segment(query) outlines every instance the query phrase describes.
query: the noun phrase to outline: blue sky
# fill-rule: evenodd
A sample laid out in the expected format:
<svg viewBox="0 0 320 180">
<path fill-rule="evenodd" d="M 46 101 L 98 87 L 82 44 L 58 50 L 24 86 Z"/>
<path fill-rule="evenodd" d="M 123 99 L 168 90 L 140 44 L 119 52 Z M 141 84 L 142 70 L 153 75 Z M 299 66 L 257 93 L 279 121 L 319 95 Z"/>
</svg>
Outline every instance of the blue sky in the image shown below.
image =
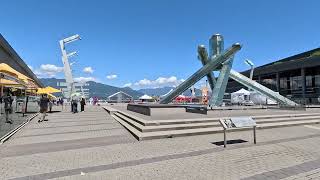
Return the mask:
<svg viewBox="0 0 320 180">
<path fill-rule="evenodd" d="M 254 0 L 239 1 L 235 0 L 231 1 L 199 0 L 195 1 L 171 0 L 119 0 L 115 1 L 103 0 L 54 0 L 48 1 L 36 0 L 21 1 L 17 0 L 1 1 L 1 10 L 0 33 L 4 36 L 23 59 L 42 77 L 50 76 L 63 77 L 61 70 L 62 63 L 58 40 L 79 33 L 83 40 L 74 43 L 66 48 L 70 51 L 75 50 L 79 51 L 79 55 L 70 61 L 75 61 L 73 68 L 75 78 L 90 79 L 116 86 L 123 86 L 131 83 L 134 89 L 170 85 L 174 85 L 185 79 L 202 66 L 197 59 L 197 46 L 201 44 L 208 46 L 208 40 L 212 34 L 219 33 L 223 35 L 225 40 L 225 48 L 236 42 L 242 43 L 243 48 L 236 56 L 233 68 L 239 71 L 246 70 L 247 66 L 243 63 L 244 59 L 249 58 L 257 65 L 262 65 L 292 55 L 319 47 L 320 38 L 318 6 L 320 8 L 320 1 L 312 0 L 307 1 L 281 0 L 258 1 Z M 83 72 L 84 67 L 90 67 L 94 70 L 91 74 Z"/>
</svg>

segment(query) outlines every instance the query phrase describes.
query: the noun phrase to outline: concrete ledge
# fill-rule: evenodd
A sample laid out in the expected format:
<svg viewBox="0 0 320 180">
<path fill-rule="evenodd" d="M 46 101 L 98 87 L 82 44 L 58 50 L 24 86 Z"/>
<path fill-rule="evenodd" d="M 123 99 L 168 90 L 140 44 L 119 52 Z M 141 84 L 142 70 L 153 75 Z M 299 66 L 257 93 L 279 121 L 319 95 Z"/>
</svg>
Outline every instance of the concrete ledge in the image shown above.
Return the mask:
<svg viewBox="0 0 320 180">
<path fill-rule="evenodd" d="M 103 106 L 102 108 L 106 110 L 110 115 L 115 114 L 113 113 L 117 112 L 119 111 L 109 106 Z"/>
<path fill-rule="evenodd" d="M 186 112 L 195 113 L 203 114 L 207 115 L 207 107 L 201 106 L 187 106 L 185 107 L 186 111 Z"/>
<path fill-rule="evenodd" d="M 127 110 L 142 114 L 149 116 L 151 116 L 151 109 L 154 108 L 184 108 L 188 105 L 184 105 L 168 104 L 128 104 L 127 106 Z"/>
<path fill-rule="evenodd" d="M 142 114 L 149 116 L 151 115 L 151 111 L 149 106 L 143 106 L 132 104 L 128 104 L 127 106 L 127 110 Z"/>
</svg>

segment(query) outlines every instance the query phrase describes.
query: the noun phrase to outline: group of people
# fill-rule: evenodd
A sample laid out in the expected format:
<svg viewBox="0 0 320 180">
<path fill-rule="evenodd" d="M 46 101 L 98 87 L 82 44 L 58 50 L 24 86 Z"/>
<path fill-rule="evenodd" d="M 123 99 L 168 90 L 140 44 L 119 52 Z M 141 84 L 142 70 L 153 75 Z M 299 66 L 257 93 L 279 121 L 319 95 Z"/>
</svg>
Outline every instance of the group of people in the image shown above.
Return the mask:
<svg viewBox="0 0 320 180">
<path fill-rule="evenodd" d="M 41 114 L 38 121 L 39 123 L 45 120 L 46 114 L 48 111 L 48 107 L 50 113 L 52 111 L 53 101 L 52 101 L 48 98 L 46 94 L 43 94 L 40 99 L 39 104 L 40 108 L 40 112 Z M 78 111 L 78 99 L 76 98 L 72 98 L 71 103 L 71 112 L 73 113 L 77 113 Z M 83 98 L 81 98 L 80 102 L 81 108 L 81 112 L 85 111 L 84 110 L 84 106 L 86 105 L 85 99 Z M 63 105 L 63 99 L 59 99 L 57 102 L 58 105 L 59 103 L 62 105 Z"/>
<path fill-rule="evenodd" d="M 77 98 L 73 98 L 71 101 L 71 112 L 76 113 L 78 112 L 78 100 Z M 84 106 L 86 105 L 86 102 L 84 98 L 81 98 L 80 103 L 81 108 L 81 112 L 85 111 L 84 110 Z"/>
<path fill-rule="evenodd" d="M 40 114 L 38 122 L 43 122 L 45 119 L 47 111 L 48 112 L 52 112 L 52 108 L 54 103 L 56 102 L 58 106 L 59 104 L 63 106 L 63 102 L 64 102 L 62 98 L 59 98 L 57 101 L 53 101 L 55 100 L 49 98 L 47 94 L 42 94 L 40 99 L 38 102 L 40 109 Z M 13 113 L 13 109 L 12 105 L 14 100 L 11 92 L 10 89 L 6 89 L 0 98 L 0 103 L 4 103 L 5 121 L 7 123 L 12 124 L 13 122 L 9 115 Z M 78 99 L 74 97 L 71 101 L 71 112 L 76 113 L 78 112 Z M 81 108 L 81 112 L 83 112 L 86 104 L 85 98 L 81 98 L 80 103 Z"/>
<path fill-rule="evenodd" d="M 63 106 L 64 100 L 62 98 L 58 98 L 57 103 L 58 107 L 59 105 Z"/>
</svg>

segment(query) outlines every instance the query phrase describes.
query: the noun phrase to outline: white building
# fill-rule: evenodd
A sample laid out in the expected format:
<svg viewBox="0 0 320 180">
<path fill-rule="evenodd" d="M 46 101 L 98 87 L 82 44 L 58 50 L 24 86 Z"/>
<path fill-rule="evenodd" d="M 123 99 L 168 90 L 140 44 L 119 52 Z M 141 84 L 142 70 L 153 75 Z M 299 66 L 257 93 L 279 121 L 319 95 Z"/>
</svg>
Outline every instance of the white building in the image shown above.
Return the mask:
<svg viewBox="0 0 320 180">
<path fill-rule="evenodd" d="M 108 97 L 108 102 L 114 102 L 121 103 L 125 102 L 127 103 L 133 100 L 133 97 L 130 95 L 124 92 L 120 91 L 118 92 L 113 94 Z"/>
<path fill-rule="evenodd" d="M 89 89 L 85 88 L 85 87 L 90 85 L 87 83 L 80 83 L 76 82 L 75 84 L 75 88 L 74 92 L 77 92 L 82 94 L 85 98 L 89 98 L 90 94 L 89 93 Z M 61 90 L 63 95 L 66 98 L 70 98 L 68 97 L 70 93 L 69 92 L 68 88 L 67 87 L 67 83 L 64 81 L 59 81 L 61 82 L 57 82 L 57 88 Z"/>
</svg>

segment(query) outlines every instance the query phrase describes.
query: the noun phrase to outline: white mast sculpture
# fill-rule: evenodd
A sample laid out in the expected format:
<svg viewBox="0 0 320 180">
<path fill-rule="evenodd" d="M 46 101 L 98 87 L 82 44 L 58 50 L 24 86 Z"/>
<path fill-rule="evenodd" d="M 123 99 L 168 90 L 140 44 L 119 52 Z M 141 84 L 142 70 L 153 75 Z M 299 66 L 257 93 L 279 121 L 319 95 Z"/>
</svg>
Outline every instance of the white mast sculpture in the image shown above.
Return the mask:
<svg viewBox="0 0 320 180">
<path fill-rule="evenodd" d="M 67 53 L 65 49 L 65 44 L 67 44 L 81 39 L 79 35 L 77 34 L 64 39 L 63 39 L 59 41 L 62 54 L 62 60 L 64 67 L 64 71 L 67 87 L 68 90 L 66 94 L 65 93 L 66 98 L 70 98 L 72 93 L 74 93 L 75 89 L 75 87 L 74 82 L 70 65 L 68 58 L 77 54 L 77 52 L 72 52 L 68 54 Z"/>
</svg>

